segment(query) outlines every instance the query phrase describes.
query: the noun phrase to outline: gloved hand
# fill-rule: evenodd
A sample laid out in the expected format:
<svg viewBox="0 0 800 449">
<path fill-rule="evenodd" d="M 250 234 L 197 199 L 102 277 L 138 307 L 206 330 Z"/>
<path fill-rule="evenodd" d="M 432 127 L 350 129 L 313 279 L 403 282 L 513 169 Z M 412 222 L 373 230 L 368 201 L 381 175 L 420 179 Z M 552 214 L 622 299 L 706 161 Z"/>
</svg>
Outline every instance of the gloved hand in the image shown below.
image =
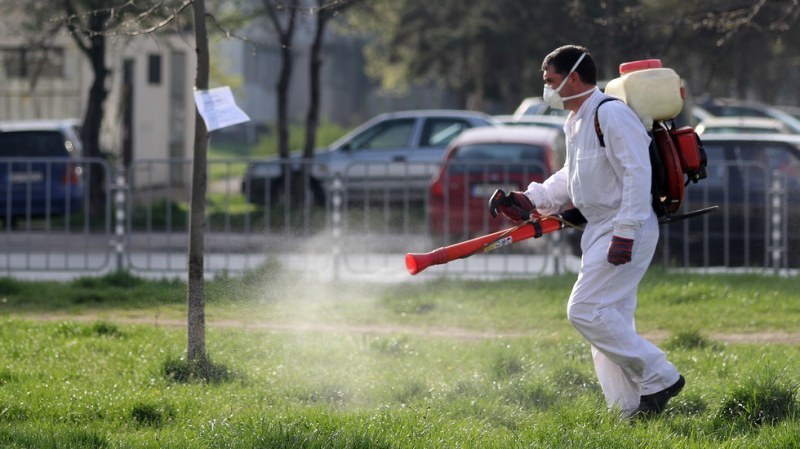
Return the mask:
<svg viewBox="0 0 800 449">
<path fill-rule="evenodd" d="M 535 206 L 523 192 L 518 191 L 514 191 L 506 195 L 504 199 L 497 205 L 497 209 L 510 220 L 516 224 L 529 219 L 531 214 L 535 212 Z"/>
<path fill-rule="evenodd" d="M 632 255 L 632 251 L 634 240 L 620 237 L 614 235 L 609 245 L 607 259 L 609 263 L 616 265 L 624 264 L 631 261 Z"/>
</svg>

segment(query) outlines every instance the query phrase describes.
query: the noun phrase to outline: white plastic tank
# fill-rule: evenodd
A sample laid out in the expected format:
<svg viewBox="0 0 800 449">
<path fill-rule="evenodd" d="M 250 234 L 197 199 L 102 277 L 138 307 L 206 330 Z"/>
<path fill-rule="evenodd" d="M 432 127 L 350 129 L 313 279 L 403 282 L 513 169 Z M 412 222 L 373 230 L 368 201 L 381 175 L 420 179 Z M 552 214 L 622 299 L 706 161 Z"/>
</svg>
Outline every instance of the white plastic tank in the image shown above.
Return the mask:
<svg viewBox="0 0 800 449">
<path fill-rule="evenodd" d="M 655 120 L 669 120 L 675 118 L 681 111 L 685 94 L 681 84 L 681 79 L 674 70 L 662 67 L 660 59 L 649 59 L 624 63 L 619 66 L 620 77 L 609 81 L 605 89 L 605 93 L 620 98 L 632 108 L 647 129 L 651 129 Z"/>
</svg>

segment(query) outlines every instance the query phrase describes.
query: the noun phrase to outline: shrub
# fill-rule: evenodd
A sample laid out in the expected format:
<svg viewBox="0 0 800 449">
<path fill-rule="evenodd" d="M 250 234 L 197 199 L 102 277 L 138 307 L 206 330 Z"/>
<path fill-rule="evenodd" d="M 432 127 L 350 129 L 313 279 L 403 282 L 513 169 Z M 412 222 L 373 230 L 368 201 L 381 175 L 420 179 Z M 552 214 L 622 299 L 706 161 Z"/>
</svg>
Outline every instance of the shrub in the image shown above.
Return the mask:
<svg viewBox="0 0 800 449">
<path fill-rule="evenodd" d="M 758 427 L 766 425 L 774 425 L 792 417 L 798 412 L 798 405 L 796 397 L 798 386 L 790 383 L 773 374 L 768 374 L 762 378 L 750 379 L 736 389 L 724 400 L 716 418 L 717 424 L 731 424 Z"/>
<path fill-rule="evenodd" d="M 229 369 L 223 365 L 213 363 L 210 359 L 200 360 L 188 360 L 184 357 L 167 359 L 163 364 L 163 373 L 167 379 L 181 383 L 187 383 L 195 381 L 218 383 L 231 380 L 233 376 Z"/>
<path fill-rule="evenodd" d="M 128 271 L 122 270 L 118 270 L 105 275 L 100 278 L 101 282 L 106 285 L 115 287 L 130 288 L 136 287 L 141 285 L 145 282 L 143 279 L 132 274 Z"/>
<path fill-rule="evenodd" d="M 119 328 L 118 326 L 112 323 L 104 321 L 98 321 L 92 324 L 91 329 L 92 333 L 98 336 L 120 337 L 123 336 L 123 332 Z"/>
<path fill-rule="evenodd" d="M 705 337 L 695 330 L 686 330 L 678 333 L 672 336 L 666 344 L 665 346 L 669 349 L 681 349 L 685 350 L 694 349 L 702 349 L 711 346 L 711 342 Z"/>
<path fill-rule="evenodd" d="M 13 278 L 7 277 L 0 277 L 0 295 L 12 295 L 21 293 L 23 289 L 21 282 Z"/>
<path fill-rule="evenodd" d="M 131 417 L 137 424 L 158 427 L 162 425 L 168 420 L 173 419 L 175 415 L 174 409 L 170 406 L 162 407 L 154 404 L 146 403 L 136 403 L 131 410 Z"/>
</svg>

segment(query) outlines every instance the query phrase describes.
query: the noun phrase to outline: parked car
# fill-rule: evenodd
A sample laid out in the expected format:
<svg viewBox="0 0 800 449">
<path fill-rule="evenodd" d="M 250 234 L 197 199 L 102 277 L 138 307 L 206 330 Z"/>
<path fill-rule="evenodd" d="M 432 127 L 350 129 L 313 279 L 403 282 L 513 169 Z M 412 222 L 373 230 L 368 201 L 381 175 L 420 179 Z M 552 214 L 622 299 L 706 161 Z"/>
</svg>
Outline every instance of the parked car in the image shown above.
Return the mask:
<svg viewBox="0 0 800 449">
<path fill-rule="evenodd" d="M 743 116 L 769 118 L 775 119 L 783 122 L 790 132 L 800 134 L 800 120 L 788 113 L 778 108 L 758 102 L 729 99 L 711 99 L 695 105 L 695 115 L 704 115 L 709 114 L 716 117 L 736 117 Z"/>
<path fill-rule="evenodd" d="M 566 121 L 566 115 L 525 115 L 521 116 L 509 115 L 494 115 L 492 117 L 494 121 L 501 125 L 510 126 L 541 126 L 564 131 L 563 128 Z"/>
<path fill-rule="evenodd" d="M 460 239 L 509 227 L 511 223 L 500 217 L 494 218 L 489 215 L 487 204 L 491 195 L 498 187 L 506 192 L 525 189 L 531 181 L 542 181 L 557 169 L 555 150 L 559 132 L 548 128 L 497 126 L 498 127 L 467 130 L 451 143 L 438 172 L 431 182 L 429 190 L 428 216 L 431 229 L 435 235 Z"/>
<path fill-rule="evenodd" d="M 694 128 L 698 135 L 716 133 L 743 133 L 748 134 L 779 133 L 790 134 L 791 130 L 782 122 L 775 119 L 760 117 L 712 117 L 704 119 Z"/>
<path fill-rule="evenodd" d="M 566 116 L 558 115 L 528 115 L 517 117 L 510 115 L 496 115 L 492 117 L 498 124 L 508 126 L 528 126 L 549 128 L 558 131 L 558 137 L 555 147 L 556 153 L 556 166 L 560 168 L 564 164 L 566 157 L 566 149 L 564 129 L 564 125 L 566 121 Z"/>
<path fill-rule="evenodd" d="M 407 198 L 411 200 L 423 200 L 430 178 L 436 170 L 449 143 L 464 130 L 475 127 L 495 125 L 490 116 L 479 112 L 455 110 L 421 110 L 387 113 L 379 115 L 359 126 L 327 148 L 316 152 L 310 164 L 309 191 L 316 203 L 323 204 L 335 178 L 340 178 L 348 199 L 353 200 L 371 196 L 383 198 L 387 195 L 394 198 Z M 242 191 L 249 202 L 261 205 L 280 202 L 291 181 L 284 176 L 286 171 L 298 173 L 303 163 L 301 156 L 293 156 L 287 161 L 276 159 L 255 162 L 248 167 L 242 182 Z"/>
<path fill-rule="evenodd" d="M 776 106 L 776 108 L 777 108 L 793 117 L 798 120 L 800 120 L 800 107 L 794 106 Z"/>
<path fill-rule="evenodd" d="M 708 159 L 708 177 L 697 184 L 687 186 L 684 210 L 693 210 L 717 204 L 720 209 L 709 214 L 662 227 L 662 247 L 666 242 L 668 257 L 680 264 L 722 266 L 774 266 L 772 259 L 776 255 L 781 266 L 785 260 L 791 267 L 800 267 L 800 234 L 794 229 L 800 220 L 800 136 L 769 134 L 708 134 L 703 136 L 703 143 Z"/>
<path fill-rule="evenodd" d="M 53 217 L 77 212 L 82 209 L 84 194 L 83 170 L 79 160 L 82 154 L 82 147 L 77 130 L 77 122 L 73 120 L 41 120 L 35 121 L 0 122 L 0 217 L 7 223 L 23 218 Z"/>
<path fill-rule="evenodd" d="M 565 117 L 569 114 L 569 110 L 553 109 L 543 101 L 542 97 L 530 97 L 524 99 L 513 113 L 514 118 L 518 118 L 526 116 L 539 115 L 561 116 Z"/>
</svg>

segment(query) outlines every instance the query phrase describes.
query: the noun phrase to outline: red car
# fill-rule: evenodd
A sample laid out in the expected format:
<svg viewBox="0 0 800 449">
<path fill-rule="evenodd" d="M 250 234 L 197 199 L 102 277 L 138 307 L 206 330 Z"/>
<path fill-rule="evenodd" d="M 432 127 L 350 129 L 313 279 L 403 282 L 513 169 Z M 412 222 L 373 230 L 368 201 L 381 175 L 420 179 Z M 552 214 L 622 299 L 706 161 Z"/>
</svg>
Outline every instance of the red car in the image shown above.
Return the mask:
<svg viewBox="0 0 800 449">
<path fill-rule="evenodd" d="M 491 217 L 487 206 L 489 197 L 498 188 L 507 191 L 524 190 L 531 181 L 541 182 L 559 168 L 557 161 L 562 159 L 563 147 L 557 130 L 541 127 L 522 127 L 498 126 L 466 130 L 449 145 L 439 171 L 434 177 L 429 189 L 428 219 L 433 235 L 447 241 L 453 241 L 487 233 L 512 226 L 510 222 L 504 219 Z"/>
</svg>

